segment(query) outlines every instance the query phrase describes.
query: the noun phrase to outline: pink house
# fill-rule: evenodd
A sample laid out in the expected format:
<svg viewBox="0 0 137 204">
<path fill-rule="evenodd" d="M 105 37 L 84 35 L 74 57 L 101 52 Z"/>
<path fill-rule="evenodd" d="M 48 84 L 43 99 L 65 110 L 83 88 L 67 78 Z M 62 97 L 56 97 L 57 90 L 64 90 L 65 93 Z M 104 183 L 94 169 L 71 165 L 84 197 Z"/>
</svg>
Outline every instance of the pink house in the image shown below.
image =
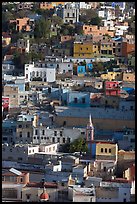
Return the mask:
<svg viewBox="0 0 137 204">
<path fill-rule="evenodd" d="M 120 89 L 119 82 L 117 81 L 106 81 L 105 84 L 105 94 L 107 95 L 111 95 L 115 96 L 120 95 Z"/>
</svg>

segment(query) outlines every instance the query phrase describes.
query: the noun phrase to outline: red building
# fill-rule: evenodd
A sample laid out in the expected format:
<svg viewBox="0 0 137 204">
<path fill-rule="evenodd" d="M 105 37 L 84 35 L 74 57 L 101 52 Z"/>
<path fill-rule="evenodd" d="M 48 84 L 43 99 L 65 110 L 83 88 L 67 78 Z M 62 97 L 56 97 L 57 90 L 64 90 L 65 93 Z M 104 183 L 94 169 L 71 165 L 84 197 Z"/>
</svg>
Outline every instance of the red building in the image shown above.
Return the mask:
<svg viewBox="0 0 137 204">
<path fill-rule="evenodd" d="M 120 85 L 118 81 L 106 81 L 105 84 L 105 95 L 110 95 L 115 96 L 120 95 Z"/>
<path fill-rule="evenodd" d="M 3 97 L 2 95 L 2 106 L 3 110 L 4 110 L 8 111 L 9 107 L 9 97 Z"/>
</svg>

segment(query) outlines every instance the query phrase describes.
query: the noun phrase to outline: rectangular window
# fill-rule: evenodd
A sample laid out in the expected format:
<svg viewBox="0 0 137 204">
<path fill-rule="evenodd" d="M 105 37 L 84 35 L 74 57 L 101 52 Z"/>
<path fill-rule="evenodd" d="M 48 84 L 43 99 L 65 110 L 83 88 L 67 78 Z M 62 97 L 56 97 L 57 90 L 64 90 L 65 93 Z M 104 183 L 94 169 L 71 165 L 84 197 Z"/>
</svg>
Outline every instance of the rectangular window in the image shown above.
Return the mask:
<svg viewBox="0 0 137 204">
<path fill-rule="evenodd" d="M 30 132 L 27 132 L 27 136 L 29 139 L 30 135 Z"/>
<path fill-rule="evenodd" d="M 65 138 L 63 138 L 63 143 L 65 143 Z"/>
<path fill-rule="evenodd" d="M 38 134 L 38 130 L 36 128 L 35 133 L 36 136 Z"/>
<path fill-rule="evenodd" d="M 105 148 L 105 153 L 107 153 L 107 148 Z"/>
<path fill-rule="evenodd" d="M 101 148 L 101 152 L 103 153 L 103 148 Z"/>
<path fill-rule="evenodd" d="M 60 138 L 57 138 L 57 142 L 61 143 L 60 142 Z"/>
<path fill-rule="evenodd" d="M 55 142 L 55 138 L 53 136 L 52 140 L 53 144 Z"/>
<path fill-rule="evenodd" d="M 62 131 L 60 131 L 60 136 L 62 136 Z"/>
<path fill-rule="evenodd" d="M 109 149 L 109 153 L 111 153 L 111 149 Z"/>
<path fill-rule="evenodd" d="M 85 104 L 85 98 L 82 98 L 82 103 Z"/>
<path fill-rule="evenodd" d="M 42 135 L 46 134 L 45 133 L 45 130 L 42 130 Z"/>
<path fill-rule="evenodd" d="M 74 103 L 77 103 L 77 98 L 74 98 Z"/>
<path fill-rule="evenodd" d="M 57 136 L 57 131 L 54 131 L 54 136 Z"/>
<path fill-rule="evenodd" d="M 20 131 L 19 136 L 22 137 L 22 132 L 21 133 Z"/>
</svg>

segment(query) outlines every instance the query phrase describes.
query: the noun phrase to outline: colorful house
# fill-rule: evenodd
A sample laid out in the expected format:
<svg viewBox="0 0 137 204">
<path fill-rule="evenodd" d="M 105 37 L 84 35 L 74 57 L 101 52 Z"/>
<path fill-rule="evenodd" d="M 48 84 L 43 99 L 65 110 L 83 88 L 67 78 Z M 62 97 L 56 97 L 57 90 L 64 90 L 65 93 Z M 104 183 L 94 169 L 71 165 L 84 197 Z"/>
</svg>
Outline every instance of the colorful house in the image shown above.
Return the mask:
<svg viewBox="0 0 137 204">
<path fill-rule="evenodd" d="M 79 107 L 89 107 L 90 105 L 90 93 L 86 92 L 73 92 L 75 91 L 68 93 L 68 99 L 67 103 L 68 101 L 68 106 Z"/>
<path fill-rule="evenodd" d="M 122 74 L 123 76 L 122 72 L 108 72 L 104 74 L 101 74 L 101 78 L 104 80 L 110 80 L 108 81 L 117 80 L 122 81 Z"/>
<path fill-rule="evenodd" d="M 9 97 L 4 97 L 3 95 L 2 100 L 2 105 L 3 111 L 6 110 L 10 109 L 9 108 Z"/>
<path fill-rule="evenodd" d="M 91 42 L 81 42 L 83 43 L 79 42 L 76 42 L 74 43 L 73 54 L 74 57 L 79 57 L 92 58 L 93 56 L 93 43 Z"/>
<path fill-rule="evenodd" d="M 78 65 L 77 68 L 77 75 L 82 77 L 85 76 L 86 72 L 86 67 L 84 66 Z"/>
<path fill-rule="evenodd" d="M 105 95 L 111 95 L 115 96 L 120 95 L 120 89 L 119 82 L 117 81 L 105 81 Z"/>
<path fill-rule="evenodd" d="M 114 36 L 114 32 L 112 31 L 108 31 L 108 28 L 106 27 L 99 27 L 95 25 L 83 25 L 83 27 L 82 28 L 85 35 L 98 35 L 96 36 L 100 35 L 104 35 L 107 34 L 111 36 L 112 38 Z"/>
</svg>

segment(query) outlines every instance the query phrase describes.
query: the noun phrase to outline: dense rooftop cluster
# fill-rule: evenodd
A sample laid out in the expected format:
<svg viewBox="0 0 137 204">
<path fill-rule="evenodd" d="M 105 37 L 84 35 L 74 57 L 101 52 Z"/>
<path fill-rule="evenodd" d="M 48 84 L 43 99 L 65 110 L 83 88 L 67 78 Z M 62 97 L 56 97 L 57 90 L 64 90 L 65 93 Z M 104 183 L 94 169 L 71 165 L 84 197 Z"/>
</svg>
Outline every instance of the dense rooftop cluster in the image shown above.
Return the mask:
<svg viewBox="0 0 137 204">
<path fill-rule="evenodd" d="M 41 202 L 131 202 L 135 200 L 135 2 L 2 2 L 2 9 L 2 197 L 2 201 Z"/>
</svg>

